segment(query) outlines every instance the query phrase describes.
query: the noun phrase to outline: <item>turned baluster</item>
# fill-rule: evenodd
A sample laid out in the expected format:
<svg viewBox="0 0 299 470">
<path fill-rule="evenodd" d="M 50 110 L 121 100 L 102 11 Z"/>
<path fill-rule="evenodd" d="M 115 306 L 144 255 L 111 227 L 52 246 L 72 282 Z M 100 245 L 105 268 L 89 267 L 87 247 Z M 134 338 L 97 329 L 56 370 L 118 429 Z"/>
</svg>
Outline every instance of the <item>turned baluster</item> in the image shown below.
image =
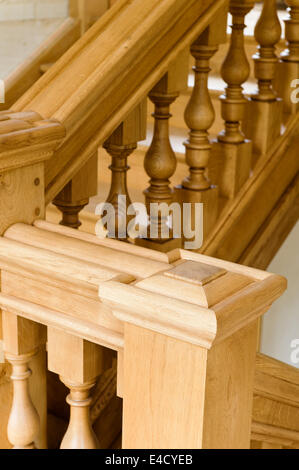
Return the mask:
<svg viewBox="0 0 299 470">
<path fill-rule="evenodd" d="M 112 159 L 112 164 L 108 167 L 111 171 L 111 181 L 110 190 L 106 202 L 111 204 L 114 208 L 115 212 L 113 224 L 114 228 L 113 233 L 108 233 L 108 237 L 111 236 L 125 240 L 130 237 L 127 231 L 128 223 L 133 216 L 127 216 L 127 209 L 132 203 L 128 190 L 127 183 L 127 173 L 130 168 L 128 165 L 128 158 L 137 147 L 138 141 L 144 140 L 146 136 L 146 101 L 144 100 L 133 111 L 119 127 L 114 132 L 104 144 L 104 148 L 108 152 Z"/>
<path fill-rule="evenodd" d="M 213 226 L 217 217 L 218 197 L 218 191 L 216 187 L 212 186 L 206 175 L 210 154 L 211 146 L 208 135 L 208 130 L 212 125 L 215 118 L 215 114 L 208 88 L 209 61 L 218 48 L 215 46 L 200 44 L 200 39 L 199 42 L 192 45 L 191 52 L 196 64 L 194 68 L 195 80 L 193 91 L 189 102 L 185 111 L 185 121 L 190 131 L 188 140 L 185 144 L 186 150 L 186 162 L 189 167 L 189 174 L 184 180 L 182 184 L 184 190 L 184 202 L 200 202 L 204 204 L 204 215 L 203 226 L 204 234 L 207 235 Z"/>
<path fill-rule="evenodd" d="M 95 385 L 96 381 L 88 382 L 83 384 L 77 383 L 78 384 L 72 383 L 60 376 L 62 382 L 70 389 L 70 393 L 67 397 L 66 401 L 70 406 L 70 420 L 68 428 L 61 444 L 61 449 L 99 449 L 99 443 L 91 425 L 90 412 L 90 406 L 92 402 L 92 399 L 90 395 L 90 391 Z"/>
<path fill-rule="evenodd" d="M 241 124 L 244 117 L 247 101 L 243 94 L 243 84 L 249 78 L 250 68 L 245 50 L 244 41 L 245 17 L 254 5 L 254 2 L 250 0 L 245 1 L 231 0 L 229 10 L 232 16 L 231 34 L 229 50 L 222 66 L 221 73 L 223 79 L 227 84 L 224 95 L 221 96 L 221 110 L 225 125 L 225 129 L 218 135 L 218 142 L 213 147 L 213 168 L 216 169 L 215 174 L 211 171 L 215 182 L 219 185 L 220 195 L 222 199 L 233 198 L 247 179 L 250 172 L 252 147 L 251 142 L 247 141 L 241 129 Z"/>
<path fill-rule="evenodd" d="M 97 194 L 98 178 L 98 155 L 95 153 L 77 174 L 62 190 L 53 201 L 53 204 L 62 212 L 62 218 L 60 224 L 68 227 L 78 229 L 81 225 L 79 218 L 79 214 L 84 207 L 89 203 L 89 198 Z"/>
<path fill-rule="evenodd" d="M 208 130 L 212 125 L 215 118 L 215 114 L 208 88 L 208 75 L 210 70 L 209 66 L 209 62 L 211 58 L 218 49 L 214 46 L 203 45 L 194 43 L 191 48 L 191 53 L 195 60 L 196 64 L 193 68 L 195 76 L 195 81 L 191 97 L 185 111 L 185 122 L 190 130 L 189 139 L 185 144 L 186 150 L 186 162 L 189 167 L 189 174 L 184 180 L 182 184 L 183 188 L 194 191 L 203 191 L 211 189 L 211 185 L 205 174 L 207 168 L 211 146 L 208 136 Z"/>
<path fill-rule="evenodd" d="M 226 38 L 226 23 L 224 19 L 225 16 L 215 18 L 213 22 L 192 45 L 190 51 L 195 60 L 195 65 L 193 69 L 195 77 L 193 91 L 185 111 L 185 122 L 190 130 L 189 135 L 189 139 L 185 142 L 186 154 L 186 162 L 189 168 L 189 175 L 183 180 L 182 185 L 176 188 L 176 195 L 182 203 L 191 203 L 191 209 L 189 225 L 191 225 L 193 230 L 199 231 L 201 229 L 195 226 L 198 211 L 199 203 L 203 204 L 203 223 L 202 232 L 204 239 L 214 226 L 217 217 L 218 209 L 218 190 L 216 186 L 211 183 L 207 176 L 208 165 L 211 153 L 211 143 L 209 139 L 209 130 L 213 123 L 215 118 L 215 112 L 212 103 L 208 87 L 208 78 L 210 70 L 210 61 L 217 50 L 219 43 L 224 42 Z M 183 229 L 185 230 L 186 220 L 184 219 Z"/>
<path fill-rule="evenodd" d="M 299 85 L 298 78 L 299 80 L 299 0 L 286 0 L 285 2 L 288 7 L 289 17 L 285 22 L 285 36 L 287 43 L 287 48 L 282 53 L 280 57 L 281 59 L 279 67 L 279 72 L 277 78 L 277 87 L 279 95 L 283 100 L 283 108 L 285 113 L 296 113 L 298 109 L 299 97 L 298 89 Z"/>
<path fill-rule="evenodd" d="M 63 383 L 70 389 L 70 393 L 67 398 L 67 402 L 70 406 L 70 419 L 68 428 L 61 444 L 61 449 L 95 449 L 100 447 L 91 425 L 90 415 L 91 395 L 91 390 L 96 383 L 99 376 L 106 370 L 111 367 L 112 356 L 111 351 L 80 338 L 68 334 L 49 326 L 48 331 L 48 369 L 53 372 L 59 375 Z"/>
<path fill-rule="evenodd" d="M 181 91 L 187 88 L 189 63 L 189 55 L 187 50 L 184 50 L 177 58 L 175 62 L 169 67 L 168 71 L 149 93 L 149 97 L 154 105 L 154 112 L 152 115 L 154 119 L 154 130 L 151 144 L 145 156 L 144 165 L 145 170 L 150 179 L 149 186 L 144 192 L 148 216 L 147 238 L 140 238 L 135 241 L 140 245 L 165 252 L 180 246 L 181 242 L 179 238 L 174 238 L 173 226 L 176 215 L 173 204 L 174 200 L 174 192 L 171 186 L 171 178 L 175 172 L 177 164 L 176 156 L 170 142 L 169 131 L 169 123 L 172 116 L 170 113 L 170 106 L 176 99 Z"/>
<path fill-rule="evenodd" d="M 259 156 L 266 153 L 270 146 L 280 134 L 280 130 L 282 117 L 282 101 L 277 98 L 277 93 L 273 87 L 273 83 L 278 65 L 278 59 L 275 53 L 275 46 L 281 38 L 281 27 L 277 12 L 276 0 L 264 0 L 263 9 L 255 28 L 255 38 L 259 45 L 257 54 L 253 56 L 255 67 L 255 75 L 258 81 L 258 90 L 256 94 L 252 95 L 247 110 L 248 111 L 243 128 L 246 134 L 253 141 L 253 158 L 252 165 L 254 166 Z"/>
<path fill-rule="evenodd" d="M 221 96 L 222 116 L 225 122 L 225 129 L 218 137 L 219 142 L 232 143 L 236 144 L 244 142 L 245 137 L 240 128 L 241 122 L 244 116 L 246 100 L 243 94 L 243 84 L 248 79 L 250 71 L 249 63 L 246 55 L 244 41 L 244 31 L 245 27 L 244 19 L 254 5 L 253 1 L 242 2 L 237 0 L 231 0 L 229 10 L 232 16 L 230 47 L 221 69 L 221 75 L 223 79 L 227 84 L 225 94 Z"/>
<path fill-rule="evenodd" d="M 144 162 L 144 167 L 150 178 L 150 186 L 144 191 L 148 214 L 150 214 L 150 208 L 152 203 L 170 205 L 173 201 L 173 191 L 170 187 L 170 179 L 176 169 L 177 163 L 176 156 L 172 148 L 169 137 L 169 120 L 171 117 L 170 110 L 170 106 L 178 96 L 178 93 L 169 94 L 160 92 L 153 90 L 149 95 L 150 100 L 154 103 L 155 109 L 153 116 L 155 120 L 154 131 L 152 142 L 146 154 Z M 170 231 L 168 225 L 168 215 L 162 214 L 153 214 L 149 215 L 148 239 L 154 242 L 164 243 L 170 240 Z"/>
<path fill-rule="evenodd" d="M 111 180 L 110 191 L 108 196 L 106 202 L 112 204 L 115 210 L 114 232 L 117 238 L 122 239 L 128 239 L 127 226 L 130 219 L 127 216 L 127 209 L 132 203 L 127 186 L 127 173 L 130 168 L 128 164 L 128 158 L 137 147 L 137 142 L 126 145 L 121 145 L 113 144 L 113 136 L 109 140 L 105 142 L 104 147 L 112 158 L 112 162 L 109 168 L 111 171 Z"/>
<path fill-rule="evenodd" d="M 29 379 L 31 375 L 31 371 L 27 365 L 36 354 L 37 350 L 24 355 L 15 355 L 6 353 L 6 358 L 12 366 L 12 372 L 11 379 L 13 383 L 13 402 L 9 418 L 7 430 L 8 438 L 13 445 L 13 449 L 34 449 L 35 447 L 34 442 L 38 435 L 40 427 L 40 420 L 37 411 L 32 402 L 29 392 Z"/>
<path fill-rule="evenodd" d="M 45 379 L 46 369 L 42 370 L 38 364 L 44 362 L 41 357 L 44 357 L 44 347 L 46 339 L 46 330 L 43 326 L 14 314 L 10 312 L 3 311 L 3 332 L 5 356 L 8 362 L 12 365 L 13 401 L 7 427 L 8 439 L 16 449 L 22 449 L 45 448 L 47 439 L 46 436 L 46 381 Z M 29 379 L 32 375 L 31 366 L 39 376 L 38 391 L 36 387 L 32 390 L 30 387 Z"/>
<path fill-rule="evenodd" d="M 277 12 L 277 7 L 276 0 L 264 0 L 262 12 L 259 20 L 256 25 L 254 34 L 255 38 L 259 45 L 257 54 L 253 56 L 255 64 L 255 75 L 258 81 L 258 93 L 251 98 L 257 101 L 275 101 L 277 98 L 277 94 L 273 87 L 273 81 L 275 77 L 275 71 L 278 60 L 275 51 L 275 46 L 279 41 L 281 37 L 281 27 Z"/>
</svg>

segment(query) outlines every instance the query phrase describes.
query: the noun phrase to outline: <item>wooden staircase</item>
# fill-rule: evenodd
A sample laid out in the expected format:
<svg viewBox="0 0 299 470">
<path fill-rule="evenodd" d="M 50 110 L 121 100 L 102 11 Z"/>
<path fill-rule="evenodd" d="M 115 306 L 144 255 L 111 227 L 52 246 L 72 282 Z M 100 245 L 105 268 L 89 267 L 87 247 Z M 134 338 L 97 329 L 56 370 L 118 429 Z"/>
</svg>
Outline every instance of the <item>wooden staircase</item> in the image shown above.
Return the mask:
<svg viewBox="0 0 299 470">
<path fill-rule="evenodd" d="M 62 448 L 119 447 L 121 432 L 123 448 L 243 448 L 263 448 L 299 446 L 298 371 L 262 355 L 255 356 L 258 320 L 286 288 L 283 278 L 233 263 L 265 269 L 298 218 L 298 111 L 285 92 L 298 70 L 298 1 L 288 1 L 290 18 L 286 30 L 288 50 L 281 41 L 275 1 L 266 0 L 255 33 L 259 49 L 254 61 L 258 93 L 246 97 L 241 89 L 250 72 L 244 48 L 243 21 L 255 2 L 249 1 L 120 0 L 75 43 L 87 26 L 81 19 L 70 19 L 9 81 L 8 93 L 10 110 L 0 112 L 0 142 L 2 182 L 0 258 L 1 278 L 0 306 L 3 310 L 3 330 L 7 360 L 13 368 L 14 400 L 8 424 L 9 441 L 17 448 L 46 447 L 48 413 L 50 447 L 59 446 L 63 435 Z M 181 250 L 185 240 L 160 237 L 133 240 L 125 233 L 126 242 L 93 236 L 98 217 L 92 214 L 96 204 L 107 199 L 119 211 L 117 195 L 125 195 L 134 202 L 142 202 L 148 179 L 151 183 L 145 193 L 146 202 L 204 203 L 204 244 L 197 252 Z M 226 15 L 228 7 L 233 16 L 229 50 L 221 73 L 228 86 L 219 100 L 219 91 L 208 92 L 207 80 L 209 70 L 225 57 L 223 52 L 210 61 L 219 44 L 226 42 Z M 188 88 L 189 46 L 196 64 L 194 86 Z M 144 143 L 150 113 L 154 113 L 151 141 Z M 180 142 L 175 155 L 168 140 L 169 133 Z M 3 370 L 2 390 L 9 390 L 8 369 Z M 71 419 L 63 402 L 68 388 Z M 196 409 L 196 426 L 190 426 L 189 413 Z M 63 213 L 63 226 L 57 224 L 60 218 L 52 203 Z M 181 140 L 186 140 L 186 158 L 181 152 Z M 161 228 L 165 219 L 149 220 Z M 276 43 L 283 52 L 279 60 L 275 53 Z M 22 424 L 17 416 L 26 408 Z M 8 416 L 10 394 L 4 407 Z M 152 100 L 146 111 L 146 94 Z M 45 366 L 45 345 L 49 362 Z M 169 126 L 170 108 L 174 116 Z M 138 140 L 144 144 L 135 151 Z M 147 366 L 153 360 L 154 370 Z"/>
</svg>

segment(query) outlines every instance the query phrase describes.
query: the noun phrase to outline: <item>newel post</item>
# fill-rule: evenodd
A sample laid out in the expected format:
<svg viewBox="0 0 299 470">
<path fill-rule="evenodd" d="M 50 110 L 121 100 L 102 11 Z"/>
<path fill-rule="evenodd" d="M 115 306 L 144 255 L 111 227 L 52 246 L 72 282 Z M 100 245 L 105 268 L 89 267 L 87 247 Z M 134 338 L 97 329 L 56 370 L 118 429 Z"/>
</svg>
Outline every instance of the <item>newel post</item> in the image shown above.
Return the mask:
<svg viewBox="0 0 299 470">
<path fill-rule="evenodd" d="M 201 255 L 181 251 L 181 261 L 167 271 L 143 280 L 132 286 L 109 281 L 100 287 L 99 294 L 102 301 L 108 304 L 117 318 L 124 322 L 124 350 L 119 354 L 118 379 L 121 383 L 118 392 L 123 398 L 123 448 L 212 448 L 250 448 L 252 405 L 258 319 L 282 293 L 286 286 L 285 278 Z"/>
<path fill-rule="evenodd" d="M 11 225 L 17 222 L 31 224 L 38 218 L 43 218 L 45 213 L 44 186 L 44 164 L 53 154 L 55 148 L 63 138 L 65 134 L 64 128 L 56 121 L 45 120 L 37 113 L 28 111 L 19 113 L 8 110 L 0 112 L 0 236 Z M 7 312 L 3 319 L 3 326 L 4 346 L 8 361 L 12 363 L 13 371 L 12 380 L 14 384 L 9 393 L 0 386 L 0 398 L 3 402 L 3 407 L 10 406 L 10 393 L 13 397 L 13 405 L 9 427 L 9 438 L 12 444 L 18 447 L 32 446 L 31 438 L 35 437 L 35 445 L 43 449 L 46 445 L 46 410 L 45 349 L 36 351 L 40 344 L 36 334 L 36 326 L 29 322 L 24 328 L 24 322 L 18 319 L 12 320 Z M 21 430 L 16 428 L 14 418 L 21 403 L 27 403 L 26 408 L 28 414 L 23 424 L 23 430 L 28 427 L 26 422 L 27 418 L 32 425 L 32 433 L 25 433 L 21 437 L 16 435 Z M 37 431 L 37 420 L 33 419 L 34 413 L 31 408 L 29 396 L 30 392 L 34 408 L 38 410 L 40 425 Z M 34 372 L 31 376 L 29 368 Z M 27 344 L 32 338 L 32 344 Z"/>
</svg>

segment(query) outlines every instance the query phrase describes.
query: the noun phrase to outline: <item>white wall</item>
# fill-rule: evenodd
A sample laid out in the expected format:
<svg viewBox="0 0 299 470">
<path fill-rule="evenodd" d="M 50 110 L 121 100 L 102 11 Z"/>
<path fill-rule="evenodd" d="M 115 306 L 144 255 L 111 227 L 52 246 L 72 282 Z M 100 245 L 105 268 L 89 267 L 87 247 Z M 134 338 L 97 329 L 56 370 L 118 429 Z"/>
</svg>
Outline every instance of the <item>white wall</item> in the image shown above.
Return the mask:
<svg viewBox="0 0 299 470">
<path fill-rule="evenodd" d="M 0 21 L 29 20 L 35 19 L 56 18 L 65 18 L 68 14 L 68 0 L 0 0 Z"/>
<path fill-rule="evenodd" d="M 268 271 L 284 275 L 288 280 L 288 288 L 285 294 L 273 304 L 270 310 L 264 317 L 262 325 L 261 344 L 261 352 L 275 358 L 299 368 L 299 364 L 293 364 L 291 361 L 291 341 L 295 339 L 299 339 L 299 222 L 298 222 L 269 266 Z"/>
</svg>

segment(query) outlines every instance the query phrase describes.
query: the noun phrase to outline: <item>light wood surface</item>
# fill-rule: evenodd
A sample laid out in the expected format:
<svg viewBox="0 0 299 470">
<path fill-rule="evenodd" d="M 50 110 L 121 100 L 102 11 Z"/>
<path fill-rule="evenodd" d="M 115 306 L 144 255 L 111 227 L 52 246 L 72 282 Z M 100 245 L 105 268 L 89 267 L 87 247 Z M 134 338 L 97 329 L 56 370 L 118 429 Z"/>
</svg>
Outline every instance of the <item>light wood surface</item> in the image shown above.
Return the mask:
<svg viewBox="0 0 299 470">
<path fill-rule="evenodd" d="M 150 260 L 151 268 L 138 282 L 132 274 L 141 265 L 145 268 L 146 259 L 132 252 L 125 276 L 111 266 L 112 258 L 118 259 L 120 251 L 74 237 L 59 233 L 43 229 L 22 224 L 16 224 L 8 229 L 0 241 L 0 265 L 2 269 L 2 291 L 0 305 L 6 315 L 21 315 L 20 323 L 37 322 L 48 328 L 48 369 L 59 374 L 70 390 L 71 419 L 65 436 L 61 444 L 62 448 L 94 448 L 98 446 L 90 424 L 89 411 L 91 403 L 90 392 L 98 376 L 111 366 L 111 354 L 107 356 L 107 348 L 119 351 L 118 372 L 119 384 L 118 393 L 123 396 L 123 447 L 167 448 L 175 446 L 181 448 L 249 447 L 250 438 L 251 406 L 256 348 L 257 320 L 285 290 L 286 282 L 282 277 L 180 250 L 169 256 L 175 264 Z M 49 293 L 62 295 L 65 288 L 72 293 L 63 303 L 50 301 L 53 311 L 48 306 Z M 215 409 L 221 430 L 228 426 L 227 409 L 232 416 L 233 427 L 221 437 L 215 427 Z M 14 343 L 16 337 L 12 325 L 4 320 L 4 334 Z M 26 277 L 26 285 L 19 286 L 18 292 L 14 286 L 19 275 Z M 177 383 L 176 394 L 169 395 L 166 391 L 173 388 L 173 379 Z M 154 403 L 149 414 L 145 414 L 147 399 Z M 88 260 L 88 256 L 101 259 L 99 264 Z M 80 310 L 86 304 L 88 308 L 83 319 Z M 172 294 L 171 289 L 181 292 L 181 298 Z M 219 394 L 222 389 L 228 390 L 219 401 Z M 287 414 L 284 426 L 292 426 Z M 198 419 L 190 421 L 196 408 Z M 214 377 L 219 375 L 219 368 L 223 371 L 216 384 Z M 240 412 L 232 413 L 237 402 Z M 98 287 L 99 291 L 98 307 L 95 302 Z M 168 433 L 170 419 L 173 431 Z M 189 389 L 198 390 L 189 395 Z M 94 302 L 85 303 L 88 298 Z M 27 439 L 24 445 L 31 445 Z M 173 284 L 166 288 L 168 281 Z M 194 372 L 193 361 L 197 364 Z M 240 344 L 246 352 L 241 352 Z M 136 416 L 141 418 L 136 424 Z"/>
<path fill-rule="evenodd" d="M 78 337 L 96 344 L 102 345 L 111 349 L 117 350 L 123 348 L 123 338 L 121 334 L 100 326 L 97 326 L 93 323 L 78 319 L 74 319 L 70 316 L 40 306 L 30 302 L 19 300 L 14 297 L 1 294 L 1 307 L 3 310 L 7 310 L 16 315 L 22 311 L 24 318 L 36 322 L 40 322 L 44 325 L 58 329 L 65 333 Z"/>
<path fill-rule="evenodd" d="M 205 407 L 203 437 L 203 448 L 213 449 L 218 448 L 228 449 L 233 448 L 250 448 L 252 402 L 257 330 L 257 322 L 253 322 L 211 349 L 208 353 L 205 399 Z"/>
<path fill-rule="evenodd" d="M 70 391 L 67 401 L 70 406 L 71 417 L 61 448 L 99 448 L 91 424 L 106 410 L 97 432 L 106 432 L 112 442 L 120 433 L 120 405 L 115 393 L 123 397 L 123 446 L 129 448 L 248 448 L 252 438 L 252 448 L 298 447 L 298 377 L 293 369 L 256 355 L 257 321 L 287 288 L 283 277 L 182 250 L 160 253 L 112 240 L 100 240 L 94 236 L 42 221 L 29 225 L 45 215 L 45 204 L 55 198 L 68 226 L 78 227 L 78 213 L 98 189 L 97 148 L 103 142 L 113 158 L 111 191 L 128 194 L 125 182 L 127 148 L 116 153 L 115 146 L 133 144 L 144 135 L 146 112 L 130 120 L 131 113 L 151 89 L 156 123 L 152 146 L 158 148 L 159 169 L 155 174 L 154 152 L 147 151 L 146 168 L 151 179 L 147 200 L 171 199 L 172 190 L 168 180 L 172 176 L 175 154 L 169 151 L 168 126 L 169 105 L 178 83 L 186 79 L 186 69 L 175 61 L 189 46 L 196 61 L 195 86 L 184 94 L 190 99 L 186 114 L 190 137 L 187 147 L 187 160 L 191 172 L 185 183 L 184 202 L 203 201 L 210 205 L 207 241 L 201 251 L 219 258 L 264 266 L 280 244 L 297 217 L 297 173 L 298 117 L 295 106 L 284 103 L 284 110 L 294 114 L 290 117 L 283 116 L 285 127 L 280 126 L 282 101 L 275 96 L 275 45 L 281 41 L 274 0 L 266 0 L 256 30 L 259 52 L 255 59 L 258 90 L 248 106 L 241 86 L 249 75 L 243 34 L 244 18 L 253 5 L 251 0 L 230 2 L 233 23 L 229 49 L 221 71 L 228 86 L 221 100 L 225 131 L 213 142 L 210 162 L 210 144 L 207 135 L 213 113 L 207 83 L 209 59 L 226 34 L 225 21 L 218 14 L 226 11 L 228 1 L 194 0 L 120 0 L 53 66 L 51 60 L 37 71 L 47 73 L 8 111 L 0 112 L 1 198 L 0 241 L 1 297 L 6 354 L 13 367 L 14 397 L 9 424 L 9 438 L 14 447 L 46 447 L 45 334 L 47 330 L 49 369 L 59 374 Z M 27 65 L 28 81 L 24 79 L 27 89 L 41 58 L 63 53 L 78 33 L 78 21 L 69 20 L 51 41 Z M 299 0 L 289 0 L 290 16 L 286 29 L 289 48 L 282 56 L 278 69 L 288 80 L 298 69 L 296 15 Z M 80 18 L 82 33 L 111 2 L 80 1 L 72 4 L 72 14 Z M 258 115 L 251 128 L 245 127 L 252 112 Z M 263 256 L 261 251 L 276 229 L 276 233 Z M 220 185 L 220 198 L 208 180 Z M 18 429 L 16 416 L 22 411 L 24 419 Z M 96 381 L 98 386 L 94 405 L 91 397 Z M 111 397 L 111 408 L 102 404 Z M 116 176 L 120 160 L 122 174 Z M 118 357 L 116 380 L 115 353 Z M 155 183 L 160 189 L 154 194 Z M 29 379 L 31 363 L 33 374 Z"/>
<path fill-rule="evenodd" d="M 123 448 L 145 448 L 145 444 L 148 449 L 171 448 L 202 448 L 202 429 L 204 406 L 205 367 L 207 358 L 207 350 L 189 343 L 176 341 L 172 338 L 131 325 L 125 325 L 124 382 L 123 399 L 124 404 L 123 417 Z M 161 394 L 161 389 L 166 392 Z"/>
<path fill-rule="evenodd" d="M 15 225 L 6 232 L 6 240 L 2 242 L 7 244 L 7 248 L 14 239 L 16 246 L 23 240 L 25 233 L 31 238 L 32 242 L 28 250 L 35 250 L 34 245 L 40 252 L 41 256 L 51 256 L 59 262 L 60 257 L 65 255 L 74 258 L 74 263 L 85 263 L 85 261 L 91 265 L 98 265 L 98 275 L 101 276 L 101 265 L 107 267 L 111 272 L 127 273 L 128 282 L 136 278 L 143 278 L 161 271 L 169 269 L 169 262 L 156 261 L 135 255 L 133 249 L 126 253 L 122 251 L 122 264 L 119 263 L 119 253 L 110 246 L 104 246 L 104 244 L 89 243 L 85 241 L 57 233 L 46 231 L 26 225 L 21 225 L 18 227 Z M 82 264 L 82 270 L 76 273 L 77 278 L 88 280 L 84 273 L 85 270 Z M 55 269 L 53 266 L 53 273 L 55 276 Z M 61 265 L 61 274 L 64 268 Z M 59 268 L 56 273 L 59 277 Z M 47 255 L 43 250 L 48 250 Z M 130 273 L 134 272 L 134 276 Z M 34 257 L 32 261 L 34 264 Z"/>
</svg>

